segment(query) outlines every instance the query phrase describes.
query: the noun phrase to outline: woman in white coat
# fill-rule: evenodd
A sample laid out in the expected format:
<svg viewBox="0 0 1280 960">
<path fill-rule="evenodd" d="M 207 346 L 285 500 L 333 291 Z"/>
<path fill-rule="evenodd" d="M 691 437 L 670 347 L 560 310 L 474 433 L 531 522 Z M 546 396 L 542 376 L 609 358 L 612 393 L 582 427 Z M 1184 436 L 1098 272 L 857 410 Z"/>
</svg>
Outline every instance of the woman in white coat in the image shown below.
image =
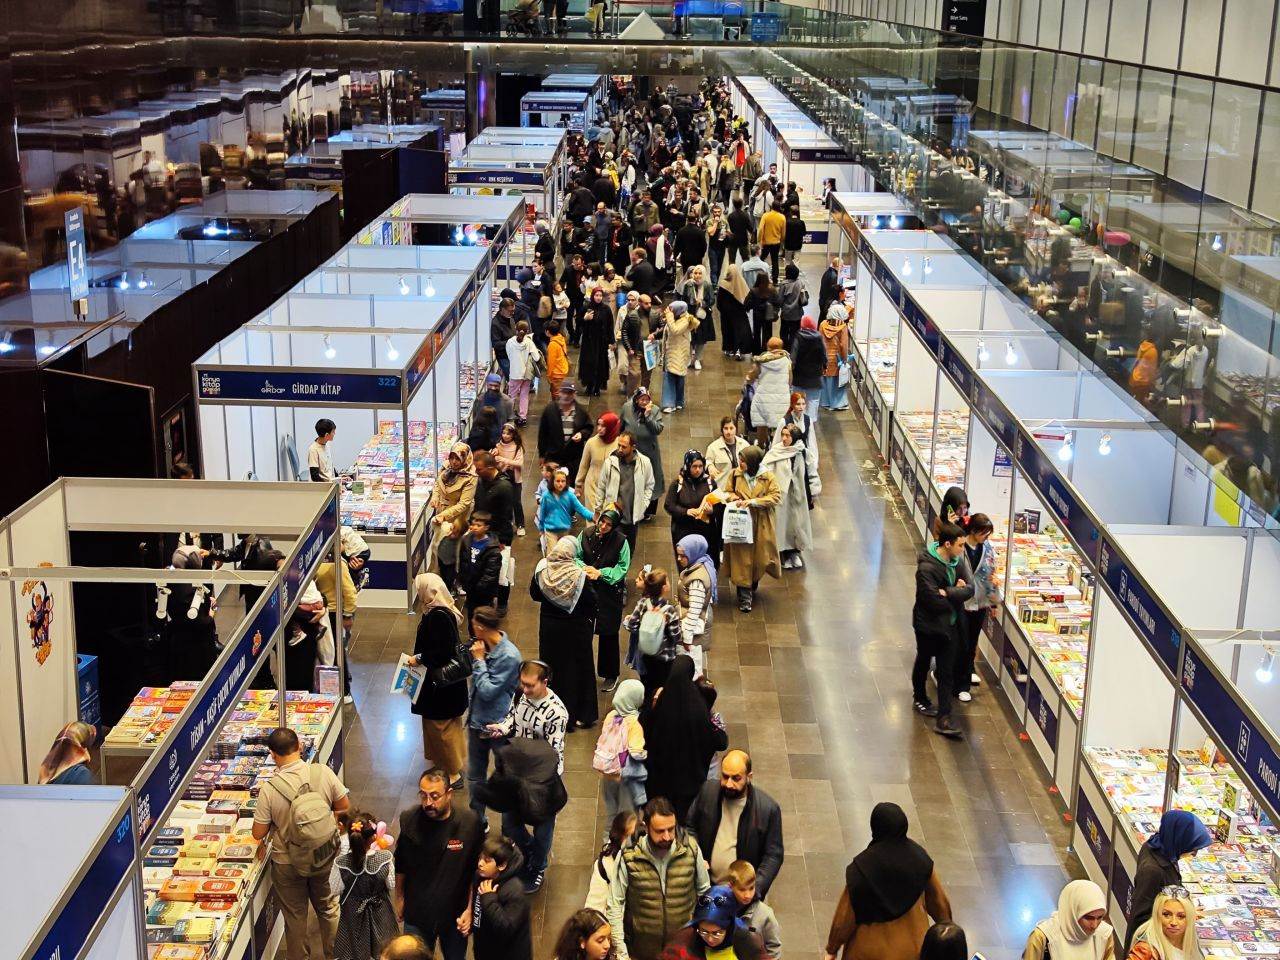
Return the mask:
<svg viewBox="0 0 1280 960">
<path fill-rule="evenodd" d="M 781 500 L 776 509 L 775 520 L 776 537 L 783 569 L 800 569 L 804 567 L 802 552 L 812 547 L 812 530 L 810 516 L 812 497 L 821 492 L 821 483 L 816 470 L 810 466 L 811 460 L 805 456 L 804 442 L 795 440 L 792 427 L 784 425 L 779 431 L 779 440 L 765 454 L 761 469 L 772 473 L 781 493 Z"/>
<path fill-rule="evenodd" d="M 768 448 L 772 426 L 778 423 L 788 411 L 790 403 L 791 360 L 778 337 L 768 339 L 766 352 L 753 358 L 754 366 L 747 378 L 755 380 L 755 391 L 751 406 L 750 417 L 757 434 L 757 444 L 762 448 Z"/>
</svg>

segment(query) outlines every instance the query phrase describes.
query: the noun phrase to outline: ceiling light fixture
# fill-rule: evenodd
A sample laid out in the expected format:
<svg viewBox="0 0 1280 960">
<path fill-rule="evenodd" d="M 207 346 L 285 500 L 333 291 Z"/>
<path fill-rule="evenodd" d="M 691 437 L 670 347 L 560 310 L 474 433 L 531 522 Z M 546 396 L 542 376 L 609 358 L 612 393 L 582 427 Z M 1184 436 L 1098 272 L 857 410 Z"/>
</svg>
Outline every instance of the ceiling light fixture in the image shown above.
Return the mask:
<svg viewBox="0 0 1280 960">
<path fill-rule="evenodd" d="M 13 331 L 6 331 L 0 341 L 0 354 L 6 354 L 12 352 L 18 348 L 12 343 Z"/>
<path fill-rule="evenodd" d="M 1216 252 L 1221 251 L 1224 245 L 1221 234 L 1215 234 L 1214 238 L 1211 244 L 1211 249 Z"/>
<path fill-rule="evenodd" d="M 1057 453 L 1058 459 L 1064 463 L 1072 461 L 1074 452 L 1072 435 L 1069 432 L 1065 437 Z"/>
<path fill-rule="evenodd" d="M 1274 649 L 1266 647 L 1263 652 L 1262 660 L 1255 673 L 1255 677 L 1261 683 L 1270 683 L 1274 675 L 1274 666 L 1276 657 L 1276 653 Z"/>
<path fill-rule="evenodd" d="M 426 279 L 424 292 L 427 297 L 433 297 L 436 293 L 436 289 L 429 275 Z"/>
<path fill-rule="evenodd" d="M 388 360 L 394 362 L 400 357 L 399 351 L 395 347 L 389 335 L 384 338 L 386 343 L 386 356 Z"/>
<path fill-rule="evenodd" d="M 399 276 L 399 291 L 401 295 L 409 295 L 410 291 L 410 288 L 405 279 L 404 276 Z"/>
<path fill-rule="evenodd" d="M 927 256 L 922 258 L 923 274 L 927 276 L 932 274 L 933 270 L 931 263 L 931 258 Z"/>
<path fill-rule="evenodd" d="M 120 290 L 125 291 L 129 290 L 131 286 L 129 281 L 127 272 L 123 272 L 117 285 Z"/>
<path fill-rule="evenodd" d="M 143 290 L 153 285 L 151 280 L 144 271 L 139 278 L 137 284 L 137 289 Z"/>
<path fill-rule="evenodd" d="M 1006 365 L 1011 366 L 1017 364 L 1019 357 L 1011 339 L 1006 344 L 1006 348 L 1005 359 Z"/>
<path fill-rule="evenodd" d="M 979 339 L 977 345 L 977 360 L 984 363 L 990 360 L 990 355 L 984 340 Z"/>
<path fill-rule="evenodd" d="M 1102 456 L 1108 456 L 1112 451 L 1112 438 L 1110 433 L 1104 433 L 1099 441 L 1098 448 L 1098 453 Z"/>
<path fill-rule="evenodd" d="M 330 336 L 326 334 L 323 337 L 323 341 L 325 348 L 324 353 L 325 359 L 332 360 L 336 358 L 337 352 L 331 342 Z"/>
<path fill-rule="evenodd" d="M 909 258 L 904 258 L 901 274 L 904 277 L 910 276 L 912 272 L 911 262 Z"/>
</svg>

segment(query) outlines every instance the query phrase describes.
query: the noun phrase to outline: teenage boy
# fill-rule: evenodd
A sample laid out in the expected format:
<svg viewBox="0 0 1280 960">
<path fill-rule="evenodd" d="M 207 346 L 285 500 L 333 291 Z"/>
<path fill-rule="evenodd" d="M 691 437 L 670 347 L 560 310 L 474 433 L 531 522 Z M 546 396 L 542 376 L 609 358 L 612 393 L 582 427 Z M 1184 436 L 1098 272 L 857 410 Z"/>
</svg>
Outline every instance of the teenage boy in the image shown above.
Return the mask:
<svg viewBox="0 0 1280 960">
<path fill-rule="evenodd" d="M 459 930 L 472 936 L 474 960 L 529 960 L 533 958 L 529 900 L 520 877 L 524 862 L 523 856 L 512 840 L 500 835 L 486 839 L 481 849 L 476 872 L 475 890 L 469 912 L 459 919 Z"/>
<path fill-rule="evenodd" d="M 752 864 L 744 860 L 735 860 L 728 867 L 726 879 L 737 903 L 737 916 L 741 924 L 760 938 L 764 945 L 766 954 L 772 960 L 782 960 L 782 945 L 780 937 L 780 928 L 774 912 L 768 904 L 757 898 L 756 872 Z"/>
<path fill-rule="evenodd" d="M 336 425 L 331 419 L 321 418 L 316 422 L 315 429 L 317 436 L 308 450 L 308 464 L 311 481 L 329 483 L 336 479 L 329 445 L 336 435 Z"/>
<path fill-rule="evenodd" d="M 465 611 L 468 621 L 478 607 L 494 605 L 498 594 L 500 574 L 503 560 L 501 542 L 490 534 L 492 518 L 488 512 L 476 510 L 470 516 L 468 531 L 461 539 L 458 550 L 458 566 L 457 581 L 466 593 Z"/>
<path fill-rule="evenodd" d="M 973 596 L 972 576 L 965 559 L 965 531 L 949 521 L 937 525 L 937 539 L 919 553 L 916 572 L 916 595 L 912 617 L 917 649 L 912 675 L 914 709 L 925 716 L 936 717 L 934 731 L 952 739 L 963 739 L 963 733 L 951 720 L 953 676 L 958 646 L 958 624 L 963 603 Z M 935 675 L 939 705 L 935 708 L 929 700 L 925 687 L 930 661 L 936 661 Z"/>
<path fill-rule="evenodd" d="M 467 777 L 470 808 L 483 820 L 486 806 L 476 798 L 475 787 L 487 779 L 489 758 L 496 736 L 487 726 L 501 721 L 507 716 L 519 684 L 520 652 L 500 628 L 501 621 L 496 608 L 490 606 L 477 608 L 470 616 L 472 668 L 472 687 L 468 718 L 468 756 Z"/>
</svg>

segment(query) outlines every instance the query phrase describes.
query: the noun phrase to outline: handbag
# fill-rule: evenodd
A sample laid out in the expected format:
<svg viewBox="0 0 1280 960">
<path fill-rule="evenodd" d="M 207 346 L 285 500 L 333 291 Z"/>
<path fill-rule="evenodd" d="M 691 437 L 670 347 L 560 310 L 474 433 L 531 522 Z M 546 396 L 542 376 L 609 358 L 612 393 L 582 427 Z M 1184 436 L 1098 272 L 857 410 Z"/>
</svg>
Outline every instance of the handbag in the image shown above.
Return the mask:
<svg viewBox="0 0 1280 960">
<path fill-rule="evenodd" d="M 837 386 L 842 389 L 847 387 L 850 381 L 850 365 L 846 362 L 841 361 L 838 365 L 837 378 Z"/>
<path fill-rule="evenodd" d="M 753 543 L 753 524 L 749 507 L 739 505 L 735 503 L 726 506 L 722 523 L 722 541 L 726 544 L 736 544 L 749 545 Z"/>
</svg>

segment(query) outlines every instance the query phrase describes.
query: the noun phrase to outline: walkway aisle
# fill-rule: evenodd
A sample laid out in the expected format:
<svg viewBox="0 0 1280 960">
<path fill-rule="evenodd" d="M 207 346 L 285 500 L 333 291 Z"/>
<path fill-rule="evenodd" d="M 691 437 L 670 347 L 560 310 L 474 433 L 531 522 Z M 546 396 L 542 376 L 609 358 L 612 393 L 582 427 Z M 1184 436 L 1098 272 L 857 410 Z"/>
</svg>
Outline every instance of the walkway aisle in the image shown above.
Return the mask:
<svg viewBox="0 0 1280 960">
<path fill-rule="evenodd" d="M 918 839 L 933 857 L 972 949 L 994 959 L 1020 949 L 1033 922 L 1051 912 L 1068 873 L 1083 875 L 1066 846 L 1070 838 L 1029 745 L 1019 742 L 997 692 L 984 684 L 956 714 L 969 739 L 957 744 L 938 736 L 911 708 L 908 674 L 914 651 L 910 623 L 916 548 L 876 467 L 868 434 L 852 413 L 822 413 L 819 423 L 824 494 L 814 515 L 815 546 L 803 571 L 786 571 L 783 581 L 764 581 L 753 614 L 738 614 L 730 585 L 722 578 L 709 663 L 733 747 L 746 747 L 754 758 L 754 781 L 783 806 L 786 862 L 769 898 L 780 919 L 785 953 L 790 958 L 819 957 L 848 862 L 869 840 L 868 818 L 875 803 L 887 799 L 903 805 Z M 397 656 L 412 647 L 416 617 L 363 611 L 352 648 L 356 705 L 346 743 L 346 777 L 355 804 L 389 821 L 416 801 L 416 780 L 423 766 L 419 725 L 401 698 L 387 693 Z M 598 728 L 568 737 L 565 781 L 572 800 L 559 816 L 548 877 L 534 904 L 535 956 L 547 959 L 560 923 L 585 899 L 591 865 L 607 824 L 590 760 Z M 689 446 L 705 447 L 717 434 L 719 418 L 732 412 L 747 365 L 724 360 L 712 344 L 700 372 L 689 372 L 687 410 L 669 416 L 661 439 L 666 475 L 674 478 Z M 527 656 L 537 649 L 537 611 L 524 586 L 514 590 L 507 630 Z M 645 562 L 672 565 L 666 513 L 642 527 L 634 570 Z M 526 585 L 537 556 L 532 523 L 529 537 L 517 540 L 518 581 Z M 537 481 L 534 414 L 525 434 L 530 456 L 525 475 L 526 513 Z M 820 253 L 802 258 L 814 304 L 822 265 Z M 620 406 L 616 387 L 590 404 L 593 416 Z M 602 717 L 611 695 L 600 694 Z"/>
</svg>

